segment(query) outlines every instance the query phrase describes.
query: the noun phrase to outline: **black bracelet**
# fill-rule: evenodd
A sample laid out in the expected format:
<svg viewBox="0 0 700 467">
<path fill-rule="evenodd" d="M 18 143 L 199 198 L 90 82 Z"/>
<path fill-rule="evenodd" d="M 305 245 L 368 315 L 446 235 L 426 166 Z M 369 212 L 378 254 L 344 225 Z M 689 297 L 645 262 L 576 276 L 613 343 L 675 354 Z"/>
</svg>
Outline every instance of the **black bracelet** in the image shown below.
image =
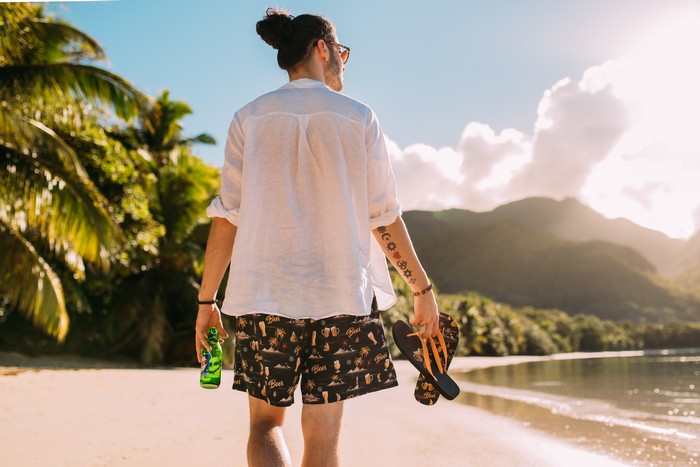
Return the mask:
<svg viewBox="0 0 700 467">
<path fill-rule="evenodd" d="M 199 305 L 211 305 L 218 304 L 218 300 L 214 299 L 215 300 L 198 300 L 197 303 Z"/>
<path fill-rule="evenodd" d="M 413 296 L 416 297 L 424 294 L 428 292 L 433 289 L 433 284 L 431 283 L 430 282 L 429 286 L 421 291 L 417 292 L 413 292 Z"/>
</svg>

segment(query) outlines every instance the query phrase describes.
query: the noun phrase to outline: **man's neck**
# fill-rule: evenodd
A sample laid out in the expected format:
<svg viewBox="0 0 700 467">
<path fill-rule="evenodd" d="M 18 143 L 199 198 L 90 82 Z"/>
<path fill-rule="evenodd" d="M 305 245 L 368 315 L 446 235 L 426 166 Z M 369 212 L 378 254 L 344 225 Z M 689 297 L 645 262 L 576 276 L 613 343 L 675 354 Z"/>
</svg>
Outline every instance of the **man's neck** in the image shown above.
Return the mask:
<svg viewBox="0 0 700 467">
<path fill-rule="evenodd" d="M 326 84 L 325 74 L 324 74 L 322 68 L 321 70 L 315 69 L 304 69 L 289 73 L 289 80 L 292 81 L 305 78 L 316 80 Z"/>
</svg>

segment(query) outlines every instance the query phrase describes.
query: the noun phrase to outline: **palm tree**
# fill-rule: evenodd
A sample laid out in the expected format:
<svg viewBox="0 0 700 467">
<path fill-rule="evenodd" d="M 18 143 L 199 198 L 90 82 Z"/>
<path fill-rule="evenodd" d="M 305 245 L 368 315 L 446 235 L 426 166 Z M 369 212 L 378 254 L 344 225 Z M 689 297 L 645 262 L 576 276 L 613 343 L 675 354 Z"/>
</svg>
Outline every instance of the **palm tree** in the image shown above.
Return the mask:
<svg viewBox="0 0 700 467">
<path fill-rule="evenodd" d="M 79 277 L 84 273 L 84 260 L 106 270 L 110 262 L 110 254 L 121 242 L 122 236 L 118 226 L 110 214 L 108 203 L 88 176 L 77 154 L 63 139 L 36 116 L 43 108 L 60 108 L 81 102 L 109 106 L 119 118 L 127 119 L 155 108 L 149 99 L 123 78 L 88 63 L 106 59 L 106 55 L 95 39 L 67 24 L 45 18 L 43 7 L 31 3 L 0 4 L 0 161 L 0 296 L 14 308 L 61 342 L 70 328 L 61 281 L 53 265 L 58 262 Z"/>
<path fill-rule="evenodd" d="M 190 149 L 194 143 L 215 144 L 214 138 L 205 133 L 189 138 L 182 135 L 182 119 L 193 112 L 191 108 L 186 102 L 170 100 L 169 91 L 165 90 L 156 99 L 157 106 L 150 112 L 141 113 L 139 120 L 140 125 L 113 132 L 112 136 L 121 142 L 126 148 L 137 150 L 152 164 L 154 169 L 159 169 L 175 163 L 183 150 Z"/>
<path fill-rule="evenodd" d="M 194 323 L 194 310 L 203 260 L 203 250 L 196 237 L 199 232 L 197 227 L 207 222 L 205 209 L 218 190 L 219 174 L 217 169 L 203 162 L 192 154 L 191 149 L 194 143 L 214 144 L 214 139 L 205 133 L 191 138 L 183 137 L 181 119 L 193 112 L 185 102 L 170 101 L 167 90 L 157 98 L 159 113 L 146 113 L 141 118 L 141 125 L 125 129 L 116 129 L 110 133 L 125 146 L 140 153 L 156 179 L 151 201 L 153 217 L 163 226 L 163 234 L 159 240 L 157 251 L 140 264 L 133 264 L 128 274 L 117 281 L 120 296 L 116 297 L 107 330 L 115 344 L 113 352 L 127 348 L 138 349 L 142 362 L 150 364 L 164 360 L 169 342 L 183 338 L 189 347 L 177 356 L 191 355 L 191 335 Z"/>
</svg>

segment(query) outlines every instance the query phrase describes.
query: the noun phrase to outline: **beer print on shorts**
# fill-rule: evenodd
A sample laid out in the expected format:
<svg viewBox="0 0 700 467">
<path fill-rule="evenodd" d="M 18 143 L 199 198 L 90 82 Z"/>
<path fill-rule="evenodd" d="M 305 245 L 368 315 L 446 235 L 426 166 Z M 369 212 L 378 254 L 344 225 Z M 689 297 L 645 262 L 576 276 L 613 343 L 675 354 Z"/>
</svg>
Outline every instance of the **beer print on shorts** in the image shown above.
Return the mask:
<svg viewBox="0 0 700 467">
<path fill-rule="evenodd" d="M 331 403 L 351 398 L 371 392 L 397 386 L 396 374 L 389 353 L 383 327 L 374 303 L 371 315 L 360 317 L 349 315 L 340 315 L 322 319 L 292 319 L 268 314 L 248 314 L 236 318 L 235 371 L 233 389 L 248 392 L 251 396 L 262 399 L 275 406 L 290 406 L 294 401 L 294 391 L 301 377 L 302 403 L 311 404 Z"/>
</svg>

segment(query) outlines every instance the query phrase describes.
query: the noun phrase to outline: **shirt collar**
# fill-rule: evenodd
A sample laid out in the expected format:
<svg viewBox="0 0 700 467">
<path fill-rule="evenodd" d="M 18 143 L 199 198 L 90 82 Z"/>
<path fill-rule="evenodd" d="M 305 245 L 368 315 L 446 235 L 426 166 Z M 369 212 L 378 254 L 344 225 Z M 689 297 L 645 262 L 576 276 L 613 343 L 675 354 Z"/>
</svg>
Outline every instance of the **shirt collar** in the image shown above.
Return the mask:
<svg viewBox="0 0 700 467">
<path fill-rule="evenodd" d="M 292 89 L 315 88 L 328 88 L 324 83 L 314 79 L 306 78 L 301 78 L 289 82 L 281 87 L 280 89 Z"/>
</svg>

